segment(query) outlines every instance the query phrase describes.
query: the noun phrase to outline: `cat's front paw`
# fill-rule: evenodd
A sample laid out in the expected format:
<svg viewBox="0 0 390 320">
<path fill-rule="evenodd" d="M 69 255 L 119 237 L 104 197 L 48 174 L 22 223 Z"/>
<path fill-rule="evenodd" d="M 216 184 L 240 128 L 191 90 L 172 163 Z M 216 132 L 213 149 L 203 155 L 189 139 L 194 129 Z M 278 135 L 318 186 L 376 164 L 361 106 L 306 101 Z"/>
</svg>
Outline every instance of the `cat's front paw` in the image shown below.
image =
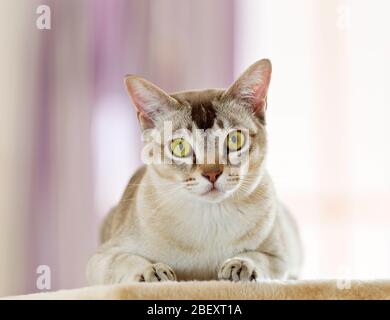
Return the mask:
<svg viewBox="0 0 390 320">
<path fill-rule="evenodd" d="M 220 269 L 218 274 L 218 278 L 222 280 L 228 280 L 237 282 L 238 281 L 256 281 L 257 275 L 256 269 L 254 263 L 250 260 L 238 258 L 233 258 L 225 261 Z"/>
<path fill-rule="evenodd" d="M 154 263 L 156 264 L 152 264 L 145 269 L 139 274 L 136 276 L 136 280 L 140 282 L 152 282 L 169 281 L 173 281 L 177 280 L 176 275 L 172 269 L 167 265 L 163 263 Z"/>
</svg>

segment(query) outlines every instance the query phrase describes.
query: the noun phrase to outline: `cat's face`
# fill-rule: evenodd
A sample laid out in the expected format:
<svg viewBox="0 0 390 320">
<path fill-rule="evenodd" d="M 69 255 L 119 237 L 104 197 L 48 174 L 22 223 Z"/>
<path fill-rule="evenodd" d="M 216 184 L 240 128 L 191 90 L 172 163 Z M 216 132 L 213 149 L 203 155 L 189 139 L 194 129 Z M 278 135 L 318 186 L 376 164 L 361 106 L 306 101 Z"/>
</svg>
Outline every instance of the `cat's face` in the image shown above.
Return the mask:
<svg viewBox="0 0 390 320">
<path fill-rule="evenodd" d="M 169 95 L 142 78 L 132 76 L 126 77 L 126 84 L 137 110 L 139 120 L 144 131 L 145 143 L 144 153 L 157 175 L 168 184 L 175 184 L 178 190 L 186 192 L 190 196 L 202 201 L 218 202 L 231 197 L 239 197 L 249 193 L 259 180 L 266 151 L 266 134 L 264 126 L 264 120 L 266 104 L 266 96 L 270 79 L 271 67 L 269 60 L 261 60 L 253 65 L 227 90 L 186 91 Z"/>
</svg>

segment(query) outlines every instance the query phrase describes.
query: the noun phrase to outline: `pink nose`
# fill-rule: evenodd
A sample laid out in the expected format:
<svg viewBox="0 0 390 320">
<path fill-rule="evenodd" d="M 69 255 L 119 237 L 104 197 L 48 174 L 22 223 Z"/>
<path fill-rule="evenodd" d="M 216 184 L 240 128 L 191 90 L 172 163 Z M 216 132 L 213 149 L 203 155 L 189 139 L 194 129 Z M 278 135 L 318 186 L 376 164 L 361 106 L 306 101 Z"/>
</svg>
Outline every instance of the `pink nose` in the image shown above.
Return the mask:
<svg viewBox="0 0 390 320">
<path fill-rule="evenodd" d="M 222 173 L 222 169 L 220 168 L 218 168 L 218 169 L 210 171 L 206 171 L 202 173 L 203 176 L 207 178 L 210 182 L 215 183 L 218 178 Z"/>
</svg>

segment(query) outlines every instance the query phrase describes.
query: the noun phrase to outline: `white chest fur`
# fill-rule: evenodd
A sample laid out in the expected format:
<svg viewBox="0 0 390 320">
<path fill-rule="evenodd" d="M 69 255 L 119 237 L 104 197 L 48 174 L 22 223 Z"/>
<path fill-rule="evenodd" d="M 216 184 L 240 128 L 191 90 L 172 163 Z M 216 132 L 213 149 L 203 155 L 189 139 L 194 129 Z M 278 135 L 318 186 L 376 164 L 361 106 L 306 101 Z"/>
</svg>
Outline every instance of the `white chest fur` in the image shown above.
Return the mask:
<svg viewBox="0 0 390 320">
<path fill-rule="evenodd" d="M 142 232 L 132 244 L 140 253 L 153 261 L 165 263 L 173 267 L 179 278 L 184 279 L 196 278 L 201 279 L 212 279 L 216 277 L 217 270 L 225 260 L 244 250 L 254 250 L 261 242 L 269 231 L 272 218 L 268 208 L 264 208 L 261 204 L 253 205 L 221 204 L 201 203 L 197 202 L 189 203 L 175 204 L 175 210 L 161 208 L 158 212 L 154 212 L 144 215 L 145 219 L 142 222 Z M 256 228 L 256 232 L 247 237 L 248 233 Z"/>
</svg>

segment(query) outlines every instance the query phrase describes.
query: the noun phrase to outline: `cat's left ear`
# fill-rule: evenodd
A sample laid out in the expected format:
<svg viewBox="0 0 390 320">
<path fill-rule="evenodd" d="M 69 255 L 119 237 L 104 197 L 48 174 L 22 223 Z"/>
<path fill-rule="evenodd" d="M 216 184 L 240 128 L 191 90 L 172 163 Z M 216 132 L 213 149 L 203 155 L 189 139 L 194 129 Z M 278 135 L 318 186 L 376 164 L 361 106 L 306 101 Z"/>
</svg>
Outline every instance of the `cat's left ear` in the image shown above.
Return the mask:
<svg viewBox="0 0 390 320">
<path fill-rule="evenodd" d="M 271 77 L 272 67 L 270 60 L 264 59 L 256 62 L 247 69 L 230 87 L 225 93 L 225 96 L 237 100 L 238 103 L 242 103 L 249 107 L 255 115 L 264 121 L 266 106 L 267 108 L 267 95 Z"/>
<path fill-rule="evenodd" d="M 124 80 L 128 92 L 133 102 L 136 109 L 138 118 L 141 125 L 142 129 L 146 129 L 154 127 L 156 123 L 164 113 L 174 110 L 178 103 L 177 101 L 155 85 L 139 76 L 131 75 L 127 75 Z"/>
</svg>

